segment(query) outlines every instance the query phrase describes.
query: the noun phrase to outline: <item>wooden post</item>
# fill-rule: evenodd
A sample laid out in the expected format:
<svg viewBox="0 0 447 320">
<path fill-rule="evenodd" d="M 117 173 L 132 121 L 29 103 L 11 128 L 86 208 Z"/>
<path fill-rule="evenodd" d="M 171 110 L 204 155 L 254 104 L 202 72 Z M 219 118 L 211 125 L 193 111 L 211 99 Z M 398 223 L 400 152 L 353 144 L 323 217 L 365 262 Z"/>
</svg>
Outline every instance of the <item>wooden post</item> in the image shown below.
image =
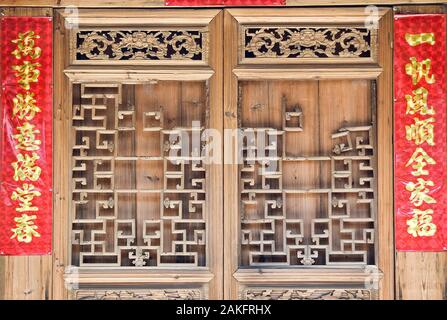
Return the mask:
<svg viewBox="0 0 447 320">
<path fill-rule="evenodd" d="M 446 287 L 447 279 L 447 252 L 396 252 L 396 263 L 395 267 L 396 271 L 395 287 L 396 289 L 396 299 L 434 299 L 438 300 L 443 299 L 447 299 Z M 413 5 L 399 6 L 394 8 L 395 14 L 423 14 L 446 13 L 446 6 L 438 5 L 429 5 L 425 6 Z"/>
</svg>

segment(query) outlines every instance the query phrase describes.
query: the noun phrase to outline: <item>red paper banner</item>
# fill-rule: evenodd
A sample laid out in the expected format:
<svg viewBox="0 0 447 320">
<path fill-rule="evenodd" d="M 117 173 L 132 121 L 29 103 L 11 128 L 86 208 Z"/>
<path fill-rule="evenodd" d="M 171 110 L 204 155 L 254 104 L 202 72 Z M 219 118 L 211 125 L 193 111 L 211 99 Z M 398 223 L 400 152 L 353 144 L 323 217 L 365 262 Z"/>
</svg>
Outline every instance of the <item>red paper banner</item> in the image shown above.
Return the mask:
<svg viewBox="0 0 447 320">
<path fill-rule="evenodd" d="M 17 255 L 50 254 L 52 245 L 52 19 L 45 17 L 2 17 L 0 21 L 0 40 L 1 82 L 2 86 L 1 97 L 1 112 L 2 134 L 0 153 L 0 255 Z"/>
<path fill-rule="evenodd" d="M 441 14 L 429 15 L 395 15 L 394 30 L 394 93 L 395 97 L 394 112 L 395 166 L 395 210 L 396 218 L 395 233 L 397 250 L 408 251 L 440 251 L 446 249 L 447 222 L 446 181 L 446 93 L 445 74 L 446 44 L 446 16 Z"/>
<path fill-rule="evenodd" d="M 262 6 L 281 5 L 285 5 L 287 0 L 166 0 L 165 3 L 166 6 Z"/>
</svg>

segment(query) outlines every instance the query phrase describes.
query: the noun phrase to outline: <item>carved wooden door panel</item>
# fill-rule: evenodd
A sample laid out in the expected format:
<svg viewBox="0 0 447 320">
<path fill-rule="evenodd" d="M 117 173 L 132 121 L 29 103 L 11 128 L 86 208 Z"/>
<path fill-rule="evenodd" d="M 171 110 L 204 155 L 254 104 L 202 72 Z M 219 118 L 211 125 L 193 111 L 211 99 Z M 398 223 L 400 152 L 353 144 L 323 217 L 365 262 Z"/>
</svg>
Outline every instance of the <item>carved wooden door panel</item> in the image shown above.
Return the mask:
<svg viewBox="0 0 447 320">
<path fill-rule="evenodd" d="M 391 48 L 386 41 L 390 39 L 390 13 L 386 8 L 377 11 L 377 24 L 371 23 L 370 13 L 361 9 L 258 9 L 254 10 L 232 9 L 225 12 L 225 79 L 224 128 L 236 130 L 231 139 L 225 143 L 224 203 L 225 221 L 225 297 L 245 299 L 368 299 L 392 297 L 392 226 L 391 141 Z"/>
<path fill-rule="evenodd" d="M 55 16 L 55 80 L 56 86 L 55 117 L 55 261 L 54 298 L 85 299 L 356 299 L 391 298 L 393 288 L 391 116 L 391 13 L 385 9 L 377 11 L 377 26 L 362 9 L 287 9 L 173 10 L 80 10 L 77 16 L 59 10 Z"/>
<path fill-rule="evenodd" d="M 205 162 L 201 152 L 208 141 L 201 139 L 206 128 L 222 131 L 222 37 L 223 13 L 217 10 L 88 10 L 80 10 L 79 17 L 62 12 L 57 15 L 57 43 L 63 43 L 70 51 L 59 45 L 56 51 L 61 60 L 56 68 L 62 89 L 59 93 L 59 118 L 57 122 L 56 152 L 58 165 L 55 172 L 62 179 L 54 191 L 65 196 L 56 199 L 56 233 L 64 234 L 64 227 L 69 226 L 67 241 L 55 248 L 65 260 L 63 274 L 70 296 L 77 299 L 218 299 L 223 297 L 222 202 L 222 165 Z M 68 251 L 62 247 L 69 242 Z"/>
</svg>

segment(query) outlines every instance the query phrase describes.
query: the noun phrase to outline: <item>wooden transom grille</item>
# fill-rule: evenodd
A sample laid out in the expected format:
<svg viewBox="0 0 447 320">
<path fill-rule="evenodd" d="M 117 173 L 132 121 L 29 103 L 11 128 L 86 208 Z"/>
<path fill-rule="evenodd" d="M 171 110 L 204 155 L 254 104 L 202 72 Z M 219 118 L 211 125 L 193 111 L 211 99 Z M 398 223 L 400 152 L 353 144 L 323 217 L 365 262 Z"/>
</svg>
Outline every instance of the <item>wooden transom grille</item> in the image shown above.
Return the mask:
<svg viewBox="0 0 447 320">
<path fill-rule="evenodd" d="M 187 152 L 180 147 L 185 135 L 200 134 L 206 126 L 207 102 L 205 81 L 195 81 L 184 83 L 176 81 L 161 81 L 142 85 L 127 85 L 118 83 L 84 84 L 74 86 L 72 118 L 72 232 L 72 265 L 79 266 L 141 267 L 203 267 L 207 265 L 206 171 L 199 150 L 195 149 Z"/>
</svg>

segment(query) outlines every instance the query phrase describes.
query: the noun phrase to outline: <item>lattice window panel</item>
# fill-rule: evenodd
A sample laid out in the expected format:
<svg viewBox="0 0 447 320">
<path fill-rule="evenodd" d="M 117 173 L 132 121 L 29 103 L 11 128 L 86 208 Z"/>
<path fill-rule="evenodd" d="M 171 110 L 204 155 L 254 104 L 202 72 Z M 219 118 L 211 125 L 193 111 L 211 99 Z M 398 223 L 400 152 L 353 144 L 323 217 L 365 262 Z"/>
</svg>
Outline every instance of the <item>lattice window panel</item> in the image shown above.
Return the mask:
<svg viewBox="0 0 447 320">
<path fill-rule="evenodd" d="M 374 82 L 363 80 L 339 80 L 329 81 L 241 81 L 239 87 L 239 126 L 243 134 L 242 143 L 242 162 L 239 169 L 241 266 L 310 266 L 333 265 L 369 265 L 375 263 L 376 187 L 375 121 Z"/>
<path fill-rule="evenodd" d="M 206 267 L 207 234 L 206 185 L 207 170 L 201 156 L 201 144 L 197 149 L 190 143 L 190 148 L 181 147 L 182 140 L 202 132 L 207 125 L 207 83 L 197 81 L 185 82 L 162 81 L 147 84 L 130 85 L 117 83 L 84 83 L 73 86 L 71 162 L 72 177 L 71 182 L 72 207 L 71 244 L 72 265 L 84 267 L 131 267 L 140 268 L 163 267 Z"/>
</svg>

